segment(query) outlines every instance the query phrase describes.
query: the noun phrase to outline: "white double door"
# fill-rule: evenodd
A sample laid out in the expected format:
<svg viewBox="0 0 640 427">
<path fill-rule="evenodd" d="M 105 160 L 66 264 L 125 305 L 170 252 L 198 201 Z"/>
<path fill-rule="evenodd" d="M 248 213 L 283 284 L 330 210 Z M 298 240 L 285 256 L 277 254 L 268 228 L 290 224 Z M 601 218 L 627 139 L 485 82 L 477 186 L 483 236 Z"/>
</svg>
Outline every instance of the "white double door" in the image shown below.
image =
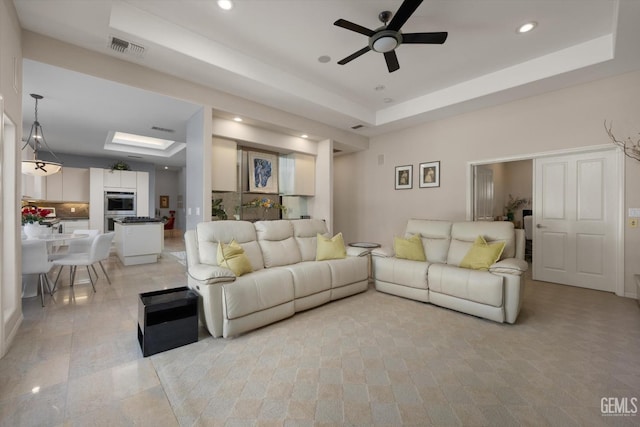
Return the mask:
<svg viewBox="0 0 640 427">
<path fill-rule="evenodd" d="M 535 159 L 534 232 L 534 279 L 612 292 L 616 290 L 617 270 L 616 262 L 617 252 L 617 232 L 619 224 L 619 192 L 617 186 L 617 158 L 615 150 L 595 152 Z"/>
</svg>

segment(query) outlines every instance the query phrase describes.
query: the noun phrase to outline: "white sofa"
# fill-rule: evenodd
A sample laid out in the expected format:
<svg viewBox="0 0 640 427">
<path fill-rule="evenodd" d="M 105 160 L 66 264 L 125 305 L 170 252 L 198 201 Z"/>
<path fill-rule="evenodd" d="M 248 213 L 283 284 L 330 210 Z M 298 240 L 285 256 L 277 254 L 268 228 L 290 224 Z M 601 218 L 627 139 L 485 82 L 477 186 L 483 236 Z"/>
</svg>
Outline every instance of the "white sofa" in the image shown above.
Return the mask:
<svg viewBox="0 0 640 427">
<path fill-rule="evenodd" d="M 405 237 L 420 235 L 427 261 L 415 261 L 395 258 L 392 250 L 374 250 L 373 262 L 375 285 L 378 291 L 433 304 L 499 322 L 514 323 L 519 313 L 523 292 L 523 273 L 528 269 L 528 265 L 524 260 L 524 230 L 514 229 L 512 222 L 453 222 L 433 220 L 412 219 L 407 222 Z M 506 244 L 500 259 L 486 271 L 458 267 L 479 234 L 483 236 L 487 242 L 504 241 Z"/>
<path fill-rule="evenodd" d="M 309 309 L 331 301 L 365 291 L 368 286 L 368 259 L 364 250 L 348 247 L 346 259 L 315 261 L 316 256 L 317 234 L 328 234 L 325 221 L 313 219 L 250 222 L 244 221 L 214 221 L 197 224 L 196 229 L 185 232 L 185 242 L 187 257 L 188 285 L 201 296 L 200 316 L 213 337 L 228 337 L 243 333 L 291 316 L 300 311 Z M 231 270 L 218 266 L 217 259 L 218 242 L 229 243 L 234 238 L 243 248 L 250 261 L 253 271 L 237 278 Z"/>
</svg>

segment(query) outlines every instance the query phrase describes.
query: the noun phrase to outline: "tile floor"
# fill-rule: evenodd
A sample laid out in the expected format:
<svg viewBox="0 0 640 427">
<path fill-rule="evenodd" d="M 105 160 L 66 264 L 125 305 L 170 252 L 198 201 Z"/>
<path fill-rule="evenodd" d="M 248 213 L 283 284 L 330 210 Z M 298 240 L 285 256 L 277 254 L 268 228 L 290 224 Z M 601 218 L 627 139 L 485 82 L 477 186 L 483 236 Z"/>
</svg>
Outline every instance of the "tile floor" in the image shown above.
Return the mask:
<svg viewBox="0 0 640 427">
<path fill-rule="evenodd" d="M 114 255 L 105 266 L 114 284 L 109 285 L 101 278 L 94 295 L 89 285 L 77 285 L 72 293 L 66 281 L 43 310 L 37 297 L 24 300 L 24 322 L 9 353 L 0 362 L 0 426 L 172 426 L 449 425 L 526 426 L 640 425 L 640 416 L 604 417 L 599 409 L 602 397 L 640 397 L 640 311 L 634 301 L 599 292 L 527 280 L 523 309 L 516 325 L 505 325 L 377 292 L 373 290 L 299 314 L 286 320 L 230 340 L 214 339 L 201 329 L 199 342 L 143 359 L 137 341 L 137 296 L 141 292 L 185 285 L 185 269 L 171 253 L 184 250 L 181 240 L 169 238 L 159 264 L 123 267 Z"/>
</svg>

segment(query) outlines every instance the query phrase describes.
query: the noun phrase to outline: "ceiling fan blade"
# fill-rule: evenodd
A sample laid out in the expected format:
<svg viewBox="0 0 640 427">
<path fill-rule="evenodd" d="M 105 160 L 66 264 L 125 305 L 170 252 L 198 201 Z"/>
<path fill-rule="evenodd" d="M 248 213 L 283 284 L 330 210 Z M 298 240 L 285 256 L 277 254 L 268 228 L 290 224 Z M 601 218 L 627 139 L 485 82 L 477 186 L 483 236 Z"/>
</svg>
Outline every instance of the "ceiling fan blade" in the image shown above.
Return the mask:
<svg viewBox="0 0 640 427">
<path fill-rule="evenodd" d="M 388 30 L 399 31 L 404 24 L 421 4 L 423 0 L 405 0 L 393 17 L 386 29 Z"/>
<path fill-rule="evenodd" d="M 400 68 L 397 57 L 395 51 L 385 52 L 384 55 L 387 64 L 388 70 L 390 73 L 395 71 L 399 69 Z"/>
<path fill-rule="evenodd" d="M 350 55 L 339 61 L 338 60 L 338 64 L 343 65 L 344 65 L 353 60 L 366 53 L 371 50 L 371 48 L 367 46 Z"/>
<path fill-rule="evenodd" d="M 375 31 L 369 29 L 359 25 L 343 19 L 339 19 L 333 23 L 335 25 L 370 37 L 375 34 Z"/>
<path fill-rule="evenodd" d="M 402 42 L 412 44 L 410 43 L 419 44 L 442 44 L 446 41 L 448 34 L 447 32 L 428 32 L 426 33 L 416 33 L 402 34 Z"/>
</svg>

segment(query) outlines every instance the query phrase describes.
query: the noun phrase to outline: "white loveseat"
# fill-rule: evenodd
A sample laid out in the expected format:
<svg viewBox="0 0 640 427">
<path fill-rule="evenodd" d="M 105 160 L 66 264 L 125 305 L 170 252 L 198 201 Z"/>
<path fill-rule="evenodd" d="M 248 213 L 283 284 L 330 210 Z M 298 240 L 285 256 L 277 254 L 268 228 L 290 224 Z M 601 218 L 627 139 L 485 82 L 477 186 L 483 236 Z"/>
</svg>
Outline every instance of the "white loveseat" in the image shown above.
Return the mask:
<svg viewBox="0 0 640 427">
<path fill-rule="evenodd" d="M 453 222 L 434 220 L 410 219 L 407 224 L 405 237 L 420 235 L 427 262 L 395 258 L 393 251 L 377 250 L 373 252 L 373 263 L 376 289 L 379 291 L 433 304 L 499 322 L 514 323 L 519 313 L 523 292 L 523 274 L 529 266 L 524 260 L 524 249 L 525 243 L 524 230 L 514 229 L 512 222 Z M 488 242 L 502 241 L 506 243 L 499 261 L 489 267 L 488 271 L 475 270 L 458 267 L 479 234 Z"/>
<path fill-rule="evenodd" d="M 314 219 L 248 222 L 244 221 L 214 221 L 197 224 L 196 229 L 185 232 L 185 242 L 187 257 L 188 285 L 201 296 L 200 316 L 213 337 L 229 337 L 266 325 L 291 316 L 300 311 L 309 309 L 331 301 L 365 291 L 368 286 L 368 259 L 364 250 L 348 247 L 346 258 L 316 261 L 317 234 L 327 234 L 327 228 L 324 221 Z M 217 265 L 217 254 L 219 241 L 227 244 L 234 239 L 241 245 L 249 259 L 253 272 L 236 277 L 232 271 Z"/>
</svg>

